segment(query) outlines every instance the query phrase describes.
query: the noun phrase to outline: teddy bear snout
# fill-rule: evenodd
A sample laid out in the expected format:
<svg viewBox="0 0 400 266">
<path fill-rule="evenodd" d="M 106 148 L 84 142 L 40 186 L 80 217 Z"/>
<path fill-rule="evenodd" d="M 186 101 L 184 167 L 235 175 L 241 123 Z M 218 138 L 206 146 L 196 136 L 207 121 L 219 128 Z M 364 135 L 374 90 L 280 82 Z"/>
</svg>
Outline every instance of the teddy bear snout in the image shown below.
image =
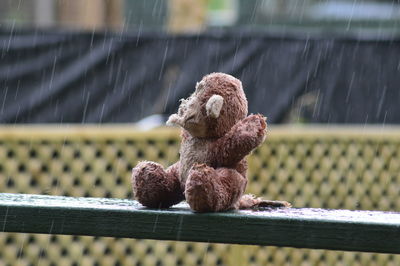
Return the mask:
<svg viewBox="0 0 400 266">
<path fill-rule="evenodd" d="M 184 120 L 184 122 L 185 124 L 189 122 L 193 122 L 191 123 L 195 122 L 196 114 L 194 113 L 193 113 L 186 115 L 186 116 Z"/>
<path fill-rule="evenodd" d="M 178 114 L 172 114 L 168 119 L 166 123 L 166 125 L 171 126 L 183 126 L 184 121 L 183 120 Z"/>
</svg>

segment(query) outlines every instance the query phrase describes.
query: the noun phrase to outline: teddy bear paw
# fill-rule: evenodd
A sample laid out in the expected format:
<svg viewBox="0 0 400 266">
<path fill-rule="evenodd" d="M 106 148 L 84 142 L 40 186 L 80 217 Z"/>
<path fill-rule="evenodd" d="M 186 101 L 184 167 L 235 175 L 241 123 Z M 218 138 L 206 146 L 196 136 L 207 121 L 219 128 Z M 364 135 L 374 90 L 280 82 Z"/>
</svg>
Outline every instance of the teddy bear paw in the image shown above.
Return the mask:
<svg viewBox="0 0 400 266">
<path fill-rule="evenodd" d="M 260 114 L 252 114 L 241 121 L 237 124 L 236 133 L 237 135 L 254 140 L 259 140 L 264 139 L 267 129 L 266 118 Z"/>
<path fill-rule="evenodd" d="M 186 200 L 192 209 L 197 212 L 202 212 L 215 211 L 215 203 L 212 198 L 214 187 L 212 180 L 210 178 L 215 170 L 212 168 L 204 164 L 197 164 L 192 167 L 191 171 L 185 185 L 185 194 Z"/>
<path fill-rule="evenodd" d="M 173 179 L 169 179 L 167 174 L 161 165 L 157 163 L 146 161 L 144 161 L 139 163 L 136 167 L 132 169 L 132 186 L 134 194 L 137 200 L 143 205 L 147 207 L 154 208 L 167 208 L 171 206 L 176 203 L 175 196 L 175 192 L 173 188 L 177 186 Z"/>
</svg>

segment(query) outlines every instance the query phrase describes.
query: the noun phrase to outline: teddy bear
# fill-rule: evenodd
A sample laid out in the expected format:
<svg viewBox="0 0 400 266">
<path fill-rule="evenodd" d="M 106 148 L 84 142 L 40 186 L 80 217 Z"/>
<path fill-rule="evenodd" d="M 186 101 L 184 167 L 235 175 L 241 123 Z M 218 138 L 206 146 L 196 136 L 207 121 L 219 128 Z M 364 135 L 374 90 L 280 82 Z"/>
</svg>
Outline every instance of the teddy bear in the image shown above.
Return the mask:
<svg viewBox="0 0 400 266">
<path fill-rule="evenodd" d="M 230 75 L 222 73 L 212 73 L 203 77 L 201 81 L 196 84 L 195 91 L 188 99 L 182 99 L 177 113 L 170 116 L 166 124 L 182 127 L 181 138 L 180 157 L 179 161 L 165 169 L 158 163 L 147 161 L 140 162 L 132 171 L 132 186 L 135 197 L 143 205 L 150 208 L 167 208 L 186 199 L 191 209 L 196 212 L 216 212 L 239 209 L 262 207 L 290 207 L 289 202 L 264 200 L 249 194 L 244 194 L 247 183 L 246 173 L 247 169 L 246 156 L 264 141 L 267 129 L 266 118 L 259 114 L 248 115 L 248 105 L 241 81 Z"/>
</svg>

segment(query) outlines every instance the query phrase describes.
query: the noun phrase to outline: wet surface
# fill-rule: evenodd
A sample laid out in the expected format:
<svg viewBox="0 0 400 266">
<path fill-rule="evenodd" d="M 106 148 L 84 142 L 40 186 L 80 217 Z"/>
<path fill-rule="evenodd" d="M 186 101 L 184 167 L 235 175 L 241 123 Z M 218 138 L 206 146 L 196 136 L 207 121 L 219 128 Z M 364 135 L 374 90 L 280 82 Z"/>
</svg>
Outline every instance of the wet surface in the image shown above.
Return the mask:
<svg viewBox="0 0 400 266">
<path fill-rule="evenodd" d="M 72 209 L 95 209 L 107 211 L 136 211 L 152 213 L 152 212 L 170 214 L 200 215 L 223 216 L 233 218 L 249 218 L 272 219 L 297 220 L 355 223 L 364 223 L 388 225 L 396 225 L 400 227 L 400 213 L 396 212 L 390 212 L 357 210 L 329 209 L 307 208 L 265 208 L 261 210 L 245 210 L 216 213 L 211 213 L 201 214 L 192 212 L 187 203 L 183 202 L 167 209 L 150 209 L 133 200 L 121 199 L 97 198 L 79 198 L 56 196 L 2 193 L 0 196 L 0 206 L 6 206 L 10 208 L 14 206 L 25 206 L 43 208 L 55 208 L 53 207 Z"/>
</svg>

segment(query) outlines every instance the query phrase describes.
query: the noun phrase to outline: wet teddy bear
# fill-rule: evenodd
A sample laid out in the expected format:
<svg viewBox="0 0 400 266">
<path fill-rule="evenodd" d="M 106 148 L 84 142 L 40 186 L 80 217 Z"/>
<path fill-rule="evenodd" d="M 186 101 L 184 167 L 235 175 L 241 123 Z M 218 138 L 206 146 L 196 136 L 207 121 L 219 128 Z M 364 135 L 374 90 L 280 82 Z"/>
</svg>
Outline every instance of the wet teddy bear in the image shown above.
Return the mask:
<svg viewBox="0 0 400 266">
<path fill-rule="evenodd" d="M 147 207 L 154 208 L 167 208 L 186 199 L 192 210 L 199 212 L 215 212 L 236 209 L 252 208 L 260 206 L 289 207 L 289 203 L 282 201 L 270 201 L 244 194 L 247 183 L 246 173 L 247 167 L 246 155 L 261 144 L 265 138 L 267 127 L 265 117 L 259 114 L 247 116 L 248 111 L 247 100 L 242 87 L 241 81 L 228 74 L 220 73 L 212 73 L 204 77 L 196 86 L 195 92 L 187 99 L 182 99 L 177 113 L 170 116 L 166 125 L 176 125 L 182 127 L 182 139 L 180 151 L 180 160 L 165 170 L 160 164 L 148 161 L 141 161 L 132 171 L 132 185 L 135 196 L 140 203 Z"/>
</svg>

